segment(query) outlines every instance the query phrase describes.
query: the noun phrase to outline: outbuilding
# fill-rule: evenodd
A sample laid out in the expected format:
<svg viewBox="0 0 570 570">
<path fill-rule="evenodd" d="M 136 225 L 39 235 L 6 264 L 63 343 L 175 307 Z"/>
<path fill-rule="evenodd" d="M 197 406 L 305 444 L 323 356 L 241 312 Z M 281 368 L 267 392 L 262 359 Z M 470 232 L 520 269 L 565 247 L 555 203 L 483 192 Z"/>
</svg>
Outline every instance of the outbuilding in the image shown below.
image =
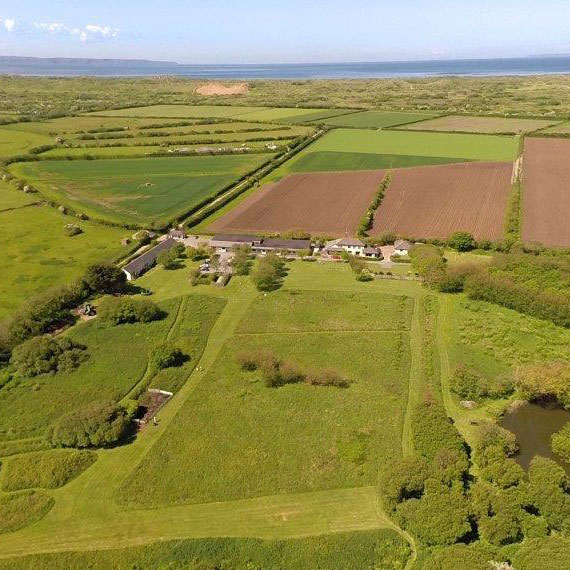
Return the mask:
<svg viewBox="0 0 570 570">
<path fill-rule="evenodd" d="M 411 249 L 413 247 L 411 243 L 405 240 L 397 240 L 394 244 L 394 254 L 401 256 L 408 256 Z"/>
<path fill-rule="evenodd" d="M 158 256 L 164 251 L 168 251 L 179 242 L 171 238 L 167 238 L 140 256 L 131 261 L 122 268 L 127 277 L 127 280 L 131 281 L 137 278 L 147 271 L 156 264 Z"/>
</svg>

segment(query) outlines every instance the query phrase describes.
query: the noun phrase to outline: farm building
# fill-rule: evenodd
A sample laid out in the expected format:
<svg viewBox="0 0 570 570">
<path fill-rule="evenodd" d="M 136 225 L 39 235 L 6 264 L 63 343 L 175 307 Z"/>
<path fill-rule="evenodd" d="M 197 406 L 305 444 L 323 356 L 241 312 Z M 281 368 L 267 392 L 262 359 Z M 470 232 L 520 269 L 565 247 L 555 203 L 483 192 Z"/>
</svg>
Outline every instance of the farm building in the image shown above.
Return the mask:
<svg viewBox="0 0 570 570">
<path fill-rule="evenodd" d="M 177 240 L 184 240 L 187 236 L 186 232 L 184 230 L 180 229 L 173 229 L 168 233 L 169 237 L 174 239 Z"/>
<path fill-rule="evenodd" d="M 263 239 L 259 245 L 255 245 L 251 248 L 253 252 L 259 254 L 264 255 L 271 252 L 283 252 L 288 255 L 298 255 L 300 251 L 311 251 L 312 246 L 310 240 L 296 239 L 271 239 Z"/>
<path fill-rule="evenodd" d="M 167 238 L 151 249 L 127 264 L 122 269 L 129 281 L 136 279 L 156 264 L 156 261 L 161 252 L 170 250 L 173 246 L 177 244 L 177 241 L 171 238 Z"/>
<path fill-rule="evenodd" d="M 248 245 L 253 248 L 255 246 L 261 244 L 262 239 L 256 236 L 236 234 L 217 234 L 209 241 L 209 246 L 215 249 L 216 253 L 225 253 L 244 245 Z"/>
<path fill-rule="evenodd" d="M 394 254 L 396 255 L 405 256 L 409 255 L 409 251 L 410 251 L 412 247 L 411 243 L 405 240 L 397 240 L 394 244 Z"/>
<path fill-rule="evenodd" d="M 366 244 L 358 238 L 343 238 L 328 242 L 325 246 L 325 253 L 332 254 L 338 254 L 344 251 L 351 255 L 358 256 L 363 256 L 366 248 Z"/>
<path fill-rule="evenodd" d="M 377 248 L 369 246 L 363 250 L 363 256 L 366 257 L 370 258 L 377 259 L 382 256 L 381 255 L 381 251 Z"/>
</svg>

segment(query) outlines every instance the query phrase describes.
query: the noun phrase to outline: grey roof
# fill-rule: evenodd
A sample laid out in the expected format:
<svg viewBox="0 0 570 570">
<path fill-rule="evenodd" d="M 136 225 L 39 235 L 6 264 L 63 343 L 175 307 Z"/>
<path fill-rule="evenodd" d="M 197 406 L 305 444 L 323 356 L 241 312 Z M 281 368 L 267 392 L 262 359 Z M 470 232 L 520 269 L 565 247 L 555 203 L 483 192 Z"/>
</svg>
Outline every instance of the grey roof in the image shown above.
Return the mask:
<svg viewBox="0 0 570 570">
<path fill-rule="evenodd" d="M 180 229 L 173 229 L 169 232 L 169 236 L 176 237 L 180 237 L 185 238 L 187 234 L 186 233 L 184 230 Z"/>
<path fill-rule="evenodd" d="M 297 250 L 311 249 L 311 241 L 304 239 L 278 239 L 268 238 L 262 240 L 261 244 L 256 247 L 261 248 L 280 249 Z"/>
<path fill-rule="evenodd" d="M 344 238 L 337 242 L 338 245 L 343 246 L 351 246 L 362 247 L 366 244 L 359 239 L 355 238 Z"/>
<path fill-rule="evenodd" d="M 155 265 L 157 258 L 161 252 L 170 250 L 173 246 L 177 244 L 177 241 L 171 238 L 167 238 L 145 253 L 133 260 L 123 267 L 124 270 L 130 273 L 133 277 L 137 277 L 153 266 Z"/>
<path fill-rule="evenodd" d="M 364 253 L 367 254 L 379 254 L 380 252 L 380 250 L 376 248 L 368 246 L 364 249 Z"/>
<path fill-rule="evenodd" d="M 218 242 L 249 243 L 250 244 L 260 243 L 262 241 L 260 237 L 252 235 L 236 234 L 216 234 L 210 241 L 210 243 L 214 242 L 214 244 Z"/>
<path fill-rule="evenodd" d="M 394 244 L 395 249 L 406 249 L 408 250 L 412 248 L 412 244 L 409 242 L 405 240 L 397 240 Z"/>
</svg>

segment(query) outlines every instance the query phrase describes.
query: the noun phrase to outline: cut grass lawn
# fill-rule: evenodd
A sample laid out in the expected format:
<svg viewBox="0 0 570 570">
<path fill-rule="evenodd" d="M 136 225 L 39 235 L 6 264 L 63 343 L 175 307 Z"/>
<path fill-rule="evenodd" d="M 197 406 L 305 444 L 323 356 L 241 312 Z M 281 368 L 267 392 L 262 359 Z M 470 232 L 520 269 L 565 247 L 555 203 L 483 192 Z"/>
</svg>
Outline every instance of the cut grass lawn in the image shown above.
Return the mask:
<svg viewBox="0 0 570 570">
<path fill-rule="evenodd" d="M 0 320 L 11 314 L 21 303 L 32 295 L 58 284 L 67 283 L 81 274 L 89 264 L 106 260 L 110 261 L 127 252 L 127 247 L 121 245 L 120 240 L 130 234 L 124 230 L 108 226 L 103 226 L 62 215 L 53 208 L 46 206 L 31 206 L 9 211 L 0 211 L 0 246 L 4 256 L 3 278 L 0 290 Z M 0 188 L 0 205 L 9 204 L 14 205 L 27 199 L 34 200 L 42 199 L 38 194 L 28 195 L 18 191 L 13 186 Z M 64 234 L 64 224 L 75 223 L 83 229 L 83 233 L 70 238 Z"/>
<path fill-rule="evenodd" d="M 516 158 L 518 150 L 518 141 L 517 137 L 468 134 L 436 133 L 355 129 L 335 129 L 319 139 L 282 166 L 271 173 L 267 180 L 276 180 L 288 173 L 299 170 L 297 165 L 307 159 L 312 170 L 311 159 L 305 158 L 314 153 L 336 153 L 329 156 L 330 160 L 319 158 L 320 163 L 328 170 L 337 169 L 337 162 L 344 167 L 350 166 L 351 161 L 340 158 L 337 153 L 342 153 L 399 156 L 404 157 L 403 165 L 410 161 L 412 165 L 422 157 L 432 160 L 440 161 L 447 158 L 451 162 L 478 160 L 483 161 L 511 161 Z M 355 164 L 360 169 L 361 158 Z"/>
<path fill-rule="evenodd" d="M 153 376 L 147 373 L 148 352 L 152 347 L 168 338 L 174 341 L 178 338 L 181 346 L 189 358 L 188 363 L 168 377 L 169 384 L 180 385 L 188 377 L 200 356 L 210 329 L 225 302 L 215 298 L 195 295 L 165 301 L 161 305 L 168 314 L 165 319 L 150 323 L 127 324 L 109 328 L 99 326 L 97 320 L 75 326 L 68 333 L 73 340 L 86 346 L 90 359 L 73 372 L 11 381 L 0 392 L 0 406 L 3 412 L 0 418 L 0 438 L 5 439 L 17 439 L 43 435 L 47 426 L 64 412 L 69 412 L 94 401 L 108 400 L 119 401 L 145 378 L 150 382 Z"/>
<path fill-rule="evenodd" d="M 407 330 L 394 331 L 392 322 L 388 331 L 372 331 L 346 332 L 347 324 L 355 319 L 354 310 L 345 308 L 355 299 L 353 295 L 340 293 L 329 299 L 330 312 L 344 314 L 346 319 L 328 323 L 334 332 L 315 331 L 314 325 L 301 322 L 291 331 L 291 322 L 281 309 L 292 294 L 281 292 L 268 296 L 269 304 L 275 298 L 274 307 L 262 308 L 260 333 L 237 334 L 226 344 L 213 368 L 185 403 L 177 418 L 119 491 L 117 499 L 121 504 L 139 507 L 152 507 L 169 504 L 206 502 L 281 493 L 310 491 L 342 487 L 374 484 L 380 464 L 399 452 L 409 364 L 409 335 Z M 347 389 L 315 387 L 303 384 L 274 389 L 266 387 L 257 372 L 242 372 L 235 361 L 236 352 L 245 349 L 271 349 L 280 357 L 296 362 L 306 368 L 337 368 L 353 383 Z M 393 297 L 390 313 L 398 328 L 409 328 L 409 305 L 399 297 Z M 294 310 L 299 316 L 306 315 L 321 293 L 298 292 Z M 276 323 L 272 328 L 289 332 L 268 333 L 263 323 L 268 322 L 271 309 Z M 247 327 L 256 314 L 255 301 L 250 313 L 244 316 L 242 326 Z M 381 306 L 366 313 L 372 324 L 383 311 Z"/>
<path fill-rule="evenodd" d="M 303 154 L 301 158 L 293 163 L 291 167 L 291 172 L 310 172 L 331 171 L 364 170 L 399 168 L 427 165 L 446 164 L 466 161 L 466 159 L 459 158 L 395 155 L 326 151 Z"/>
<path fill-rule="evenodd" d="M 170 541 L 144 546 L 92 552 L 74 552 L 29 556 L 24 559 L 15 559 L 0 561 L 0 570 L 86 570 L 100 570 L 136 568 L 140 570 L 156 570 L 160 568 L 183 568 L 187 570 L 196 570 L 213 568 L 233 570 L 251 570 L 255 569 L 274 570 L 280 569 L 295 570 L 354 570 L 378 568 L 384 570 L 402 570 L 410 554 L 408 543 L 393 530 L 383 529 L 286 540 L 262 540 L 249 538 L 222 538 Z"/>
<path fill-rule="evenodd" d="M 408 113 L 370 110 L 331 118 L 326 118 L 320 122 L 331 126 L 361 128 L 384 128 L 433 118 L 434 114 L 412 113 Z"/>
<path fill-rule="evenodd" d="M 252 154 L 240 156 L 225 155 L 218 156 L 104 160 L 90 161 L 48 161 L 16 164 L 11 166 L 13 173 L 28 181 L 54 200 L 93 217 L 120 224 L 156 225 L 161 226 L 213 196 L 241 176 L 256 169 L 271 158 L 272 154 Z"/>
</svg>

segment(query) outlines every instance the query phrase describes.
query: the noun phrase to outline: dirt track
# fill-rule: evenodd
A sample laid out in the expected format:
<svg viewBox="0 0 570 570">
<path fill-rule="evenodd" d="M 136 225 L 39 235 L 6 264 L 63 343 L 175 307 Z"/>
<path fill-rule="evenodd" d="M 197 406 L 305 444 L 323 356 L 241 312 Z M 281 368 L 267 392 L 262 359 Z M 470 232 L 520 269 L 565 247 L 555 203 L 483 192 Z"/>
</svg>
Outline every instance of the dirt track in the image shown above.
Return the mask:
<svg viewBox="0 0 570 570">
<path fill-rule="evenodd" d="M 523 166 L 523 183 L 524 187 L 523 200 L 523 240 L 528 241 L 537 241 L 549 246 L 570 246 L 570 140 L 560 139 L 530 139 L 525 140 L 525 148 Z"/>
<path fill-rule="evenodd" d="M 362 218 L 385 175 L 385 170 L 368 171 L 296 174 L 287 177 L 277 183 L 263 187 L 249 197 L 234 210 L 211 224 L 208 229 L 213 231 L 250 232 L 282 232 L 294 229 L 304 230 L 314 234 L 324 234 L 334 236 L 354 235 Z"/>
<path fill-rule="evenodd" d="M 453 232 L 461 230 L 469 231 L 477 238 L 499 239 L 502 235 L 505 213 L 510 190 L 513 164 L 509 163 L 473 163 L 466 163 L 436 166 L 417 167 L 397 170 L 376 215 L 372 235 L 378 235 L 388 231 L 393 231 L 401 235 L 420 238 L 446 238 Z"/>
</svg>

